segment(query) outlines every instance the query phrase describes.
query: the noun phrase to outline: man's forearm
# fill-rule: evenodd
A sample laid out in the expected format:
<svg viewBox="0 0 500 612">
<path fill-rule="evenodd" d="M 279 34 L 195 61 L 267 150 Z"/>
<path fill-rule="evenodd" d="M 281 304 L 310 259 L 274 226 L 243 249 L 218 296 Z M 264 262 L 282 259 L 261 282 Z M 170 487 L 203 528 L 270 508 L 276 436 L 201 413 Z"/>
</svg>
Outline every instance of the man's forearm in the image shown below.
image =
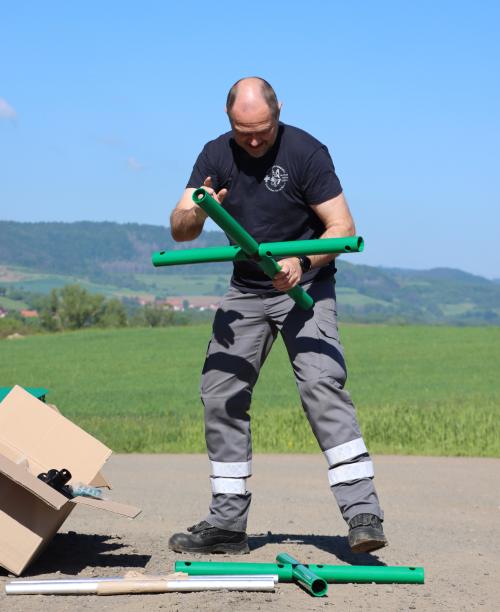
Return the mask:
<svg viewBox="0 0 500 612">
<path fill-rule="evenodd" d="M 170 225 L 172 237 L 176 241 L 188 241 L 196 239 L 200 234 L 207 216 L 201 208 L 195 205 L 191 208 L 187 209 L 174 209 L 170 218 Z"/>
</svg>

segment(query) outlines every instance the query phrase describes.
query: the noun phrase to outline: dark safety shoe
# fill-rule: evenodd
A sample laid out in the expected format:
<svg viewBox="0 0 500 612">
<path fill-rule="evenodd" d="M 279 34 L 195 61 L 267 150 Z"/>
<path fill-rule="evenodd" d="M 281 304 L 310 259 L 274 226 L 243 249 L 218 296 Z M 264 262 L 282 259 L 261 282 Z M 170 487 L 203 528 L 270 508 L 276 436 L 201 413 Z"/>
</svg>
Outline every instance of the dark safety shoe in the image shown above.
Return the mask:
<svg viewBox="0 0 500 612">
<path fill-rule="evenodd" d="M 380 518 L 373 514 L 363 513 L 355 516 L 348 522 L 349 528 L 348 541 L 352 551 L 356 553 L 369 552 L 382 548 L 388 544 L 387 540 L 384 534 Z"/>
<path fill-rule="evenodd" d="M 245 532 L 237 532 L 221 529 L 213 526 L 204 520 L 199 523 L 187 529 L 188 533 L 174 533 L 169 540 L 168 545 L 170 549 L 176 552 L 197 553 L 214 553 L 237 554 L 244 554 L 249 553 L 248 539 Z"/>
</svg>

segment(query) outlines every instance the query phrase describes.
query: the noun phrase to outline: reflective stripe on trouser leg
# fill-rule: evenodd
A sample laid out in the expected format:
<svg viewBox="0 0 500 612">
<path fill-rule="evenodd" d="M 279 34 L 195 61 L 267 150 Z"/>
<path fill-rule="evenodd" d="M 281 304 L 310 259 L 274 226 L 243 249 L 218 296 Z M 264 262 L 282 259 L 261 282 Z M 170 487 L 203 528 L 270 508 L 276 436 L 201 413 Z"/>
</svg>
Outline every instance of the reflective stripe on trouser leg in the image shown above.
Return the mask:
<svg viewBox="0 0 500 612">
<path fill-rule="evenodd" d="M 367 453 L 368 452 L 365 444 L 363 438 L 359 437 L 358 438 L 330 448 L 323 451 L 329 467 L 332 467 Z"/>
<path fill-rule="evenodd" d="M 246 478 L 234 478 L 212 477 L 211 480 L 212 493 L 215 495 L 218 494 L 223 494 L 244 495 L 247 493 L 246 486 Z"/>
<path fill-rule="evenodd" d="M 251 476 L 252 472 L 252 462 L 251 461 L 239 462 L 225 462 L 211 461 L 212 476 L 216 477 L 239 478 L 245 478 Z"/>
<path fill-rule="evenodd" d="M 373 463 L 369 460 L 367 461 L 359 461 L 355 463 L 350 463 L 337 466 L 329 470 L 328 474 L 330 486 L 334 486 L 343 483 L 347 483 L 365 478 L 372 478 L 374 475 Z"/>
</svg>

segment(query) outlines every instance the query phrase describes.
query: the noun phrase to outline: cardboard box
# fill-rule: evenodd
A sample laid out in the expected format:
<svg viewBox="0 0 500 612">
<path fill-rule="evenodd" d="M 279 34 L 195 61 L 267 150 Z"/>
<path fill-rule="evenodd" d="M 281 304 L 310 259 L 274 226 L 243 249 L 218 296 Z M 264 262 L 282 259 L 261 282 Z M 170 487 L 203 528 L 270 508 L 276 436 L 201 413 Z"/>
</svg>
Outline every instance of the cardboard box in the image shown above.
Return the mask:
<svg viewBox="0 0 500 612">
<path fill-rule="evenodd" d="M 140 510 L 134 507 L 110 501 L 84 497 L 68 498 L 37 478 L 38 474 L 53 469 L 67 468 L 72 474 L 72 481 L 102 487 L 109 486 L 100 471 L 112 451 L 103 444 L 67 419 L 55 409 L 39 400 L 17 385 L 10 392 L 0 404 L 0 566 L 19 576 L 41 552 L 76 506 L 82 504 L 132 518 L 139 514 Z"/>
</svg>

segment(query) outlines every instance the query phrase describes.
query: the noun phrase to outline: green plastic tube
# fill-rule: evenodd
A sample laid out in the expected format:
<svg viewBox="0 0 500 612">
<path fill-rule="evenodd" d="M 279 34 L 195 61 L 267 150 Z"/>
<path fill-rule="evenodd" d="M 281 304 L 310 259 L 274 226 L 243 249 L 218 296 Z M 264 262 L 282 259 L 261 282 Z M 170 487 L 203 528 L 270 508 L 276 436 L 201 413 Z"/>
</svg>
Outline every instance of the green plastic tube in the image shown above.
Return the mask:
<svg viewBox="0 0 500 612">
<path fill-rule="evenodd" d="M 204 189 L 200 188 L 195 191 L 192 196 L 193 201 L 202 208 L 237 245 L 239 245 L 246 255 L 254 259 L 261 269 L 272 279 L 281 269 L 277 262 L 267 254 L 259 257 L 259 245 L 247 231 Z M 300 308 L 307 310 L 313 306 L 314 300 L 300 286 L 296 286 L 286 292 Z"/>
<path fill-rule="evenodd" d="M 155 252 L 152 256 L 152 262 L 155 267 L 162 266 L 215 262 L 234 261 L 241 252 L 241 247 L 236 246 L 229 246 L 211 247 L 191 249 L 182 249 L 167 251 Z M 248 257 L 244 256 L 245 260 Z"/>
<path fill-rule="evenodd" d="M 279 553 L 276 558 L 278 563 L 290 565 L 292 566 L 292 573 L 294 581 L 298 582 L 302 587 L 314 596 L 318 597 L 326 595 L 328 590 L 328 586 L 326 581 L 315 573 L 308 567 L 302 564 L 294 558 L 286 553 Z"/>
<path fill-rule="evenodd" d="M 341 566 L 314 564 L 306 565 L 315 573 L 323 578 L 328 582 L 341 583 L 369 583 L 388 584 L 392 583 L 411 584 L 424 584 L 424 567 L 388 566 Z"/>
<path fill-rule="evenodd" d="M 361 252 L 364 247 L 363 237 L 358 236 L 353 237 L 316 239 L 271 243 L 261 243 L 258 247 L 258 256 L 286 257 L 304 255 L 310 255 L 330 253 L 338 253 Z M 155 267 L 161 266 L 216 262 L 224 262 L 249 258 L 236 244 L 230 246 L 223 246 L 155 252 L 152 256 L 152 262 Z"/>
<path fill-rule="evenodd" d="M 368 583 L 389 584 L 393 583 L 408 584 L 424 584 L 424 568 L 420 567 L 394 566 L 346 566 L 315 564 L 304 564 L 318 576 L 329 583 Z M 280 582 L 293 582 L 293 565 L 278 563 L 242 563 L 218 562 L 177 561 L 175 565 L 175 571 L 181 571 L 193 575 L 214 575 L 277 574 Z"/>
<path fill-rule="evenodd" d="M 258 255 L 258 244 L 248 232 L 204 189 L 200 188 L 195 191 L 192 196 L 193 201 L 204 210 L 204 211 L 236 244 L 240 246 L 245 253 L 250 257 L 254 257 Z"/>
<path fill-rule="evenodd" d="M 174 567 L 176 572 L 183 572 L 192 575 L 258 575 L 262 574 L 273 575 L 278 575 L 279 582 L 293 582 L 293 576 L 292 566 L 288 565 L 272 563 L 223 562 L 211 561 L 207 562 L 191 561 L 176 561 Z"/>
<path fill-rule="evenodd" d="M 267 255 L 275 257 L 283 257 L 307 255 L 358 252 L 362 252 L 364 248 L 364 239 L 360 236 L 350 236 L 352 237 L 332 238 L 327 238 L 269 243 L 260 243 L 258 251 L 260 256 Z"/>
</svg>

